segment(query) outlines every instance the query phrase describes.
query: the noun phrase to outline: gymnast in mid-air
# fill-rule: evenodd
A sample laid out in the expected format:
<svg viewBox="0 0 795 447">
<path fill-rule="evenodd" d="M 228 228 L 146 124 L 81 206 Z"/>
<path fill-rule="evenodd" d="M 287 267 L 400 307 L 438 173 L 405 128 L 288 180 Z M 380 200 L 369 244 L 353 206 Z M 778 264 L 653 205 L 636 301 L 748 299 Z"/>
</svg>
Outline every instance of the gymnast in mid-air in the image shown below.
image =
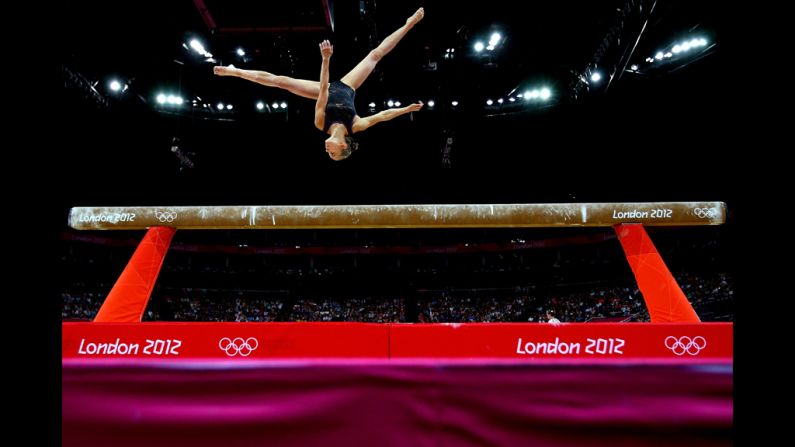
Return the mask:
<svg viewBox="0 0 795 447">
<path fill-rule="evenodd" d="M 267 86 L 280 88 L 300 96 L 316 100 L 314 125 L 329 136 L 325 141 L 325 148 L 331 159 L 338 161 L 346 159 L 359 145 L 353 141 L 352 134 L 365 130 L 378 123 L 393 119 L 401 115 L 420 110 L 423 106 L 422 101 L 405 107 L 385 110 L 367 117 L 358 116 L 354 103 L 356 91 L 367 78 L 381 59 L 393 49 L 397 44 L 424 16 L 424 9 L 420 8 L 408 19 L 405 24 L 386 38 L 346 75 L 339 81 L 329 82 L 329 69 L 330 59 L 333 53 L 333 47 L 327 39 L 319 45 L 322 58 L 320 78 L 319 82 L 282 76 L 263 71 L 238 69 L 232 65 L 214 67 L 214 74 L 221 76 L 234 76 Z"/>
</svg>

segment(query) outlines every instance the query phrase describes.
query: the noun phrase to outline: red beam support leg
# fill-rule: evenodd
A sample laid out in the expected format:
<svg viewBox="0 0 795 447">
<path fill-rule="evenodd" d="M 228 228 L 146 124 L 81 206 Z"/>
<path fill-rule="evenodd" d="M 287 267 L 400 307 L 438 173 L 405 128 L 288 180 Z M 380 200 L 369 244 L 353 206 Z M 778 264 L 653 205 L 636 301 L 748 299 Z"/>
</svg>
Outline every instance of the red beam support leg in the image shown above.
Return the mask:
<svg viewBox="0 0 795 447">
<path fill-rule="evenodd" d="M 165 227 L 151 227 L 136 250 L 95 317 L 94 322 L 106 322 L 125 323 L 140 322 L 157 278 L 165 256 L 176 229 Z"/>
<path fill-rule="evenodd" d="M 701 322 L 692 306 L 662 259 L 645 230 L 642 224 L 619 224 L 614 227 L 647 306 L 652 323 L 673 322 L 680 322 L 696 323 Z"/>
</svg>

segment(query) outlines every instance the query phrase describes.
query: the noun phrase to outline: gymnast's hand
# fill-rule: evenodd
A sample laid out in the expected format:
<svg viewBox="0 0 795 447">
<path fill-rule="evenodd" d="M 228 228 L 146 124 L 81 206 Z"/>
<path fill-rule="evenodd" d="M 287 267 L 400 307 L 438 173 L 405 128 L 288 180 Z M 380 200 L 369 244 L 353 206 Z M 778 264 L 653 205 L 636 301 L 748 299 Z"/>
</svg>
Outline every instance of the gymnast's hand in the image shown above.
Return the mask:
<svg viewBox="0 0 795 447">
<path fill-rule="evenodd" d="M 409 112 L 419 111 L 424 105 L 421 100 L 420 102 L 416 103 L 414 103 L 406 107 L 406 110 Z"/>
<path fill-rule="evenodd" d="M 324 60 L 325 59 L 329 59 L 333 53 L 333 47 L 329 41 L 328 40 L 324 40 L 323 42 L 319 44 L 321 54 Z"/>
<path fill-rule="evenodd" d="M 230 76 L 234 75 L 234 71 L 236 68 L 231 63 L 228 67 L 220 66 L 216 66 L 213 68 L 213 72 L 215 75 L 222 76 Z"/>
</svg>

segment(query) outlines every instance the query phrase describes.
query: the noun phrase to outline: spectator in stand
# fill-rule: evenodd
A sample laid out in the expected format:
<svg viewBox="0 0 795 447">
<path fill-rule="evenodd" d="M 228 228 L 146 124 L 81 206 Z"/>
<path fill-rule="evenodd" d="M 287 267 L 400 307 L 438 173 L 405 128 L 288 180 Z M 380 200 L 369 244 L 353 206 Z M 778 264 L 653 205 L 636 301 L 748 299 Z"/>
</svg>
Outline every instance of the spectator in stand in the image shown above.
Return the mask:
<svg viewBox="0 0 795 447">
<path fill-rule="evenodd" d="M 555 325 L 557 325 L 561 324 L 560 320 L 555 317 L 553 311 L 547 311 L 546 314 L 546 318 L 548 319 L 548 323 Z"/>
</svg>

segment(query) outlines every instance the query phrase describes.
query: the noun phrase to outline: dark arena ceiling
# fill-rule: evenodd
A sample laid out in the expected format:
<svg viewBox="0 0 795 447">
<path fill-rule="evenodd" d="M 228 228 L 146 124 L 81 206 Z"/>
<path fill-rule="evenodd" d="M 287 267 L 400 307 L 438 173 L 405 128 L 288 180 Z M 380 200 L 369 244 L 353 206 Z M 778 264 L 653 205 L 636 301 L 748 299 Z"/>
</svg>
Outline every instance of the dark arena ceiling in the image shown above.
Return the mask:
<svg viewBox="0 0 795 447">
<path fill-rule="evenodd" d="M 96 205 L 289 203 L 504 202 L 658 200 L 732 200 L 732 164 L 716 140 L 714 123 L 728 114 L 720 2 L 671 0 L 540 1 L 493 0 L 488 2 L 291 0 L 283 2 L 232 0 L 177 0 L 164 2 L 79 2 L 64 6 L 59 37 L 66 149 L 58 153 L 64 175 L 64 194 L 69 205 Z M 405 104 L 423 100 L 425 109 L 357 134 L 361 149 L 347 160 L 334 163 L 323 150 L 324 135 L 313 127 L 314 101 L 242 80 L 213 76 L 212 66 L 223 64 L 317 81 L 320 67 L 319 42 L 328 38 L 334 45 L 330 78 L 339 79 L 422 5 L 426 16 L 385 58 L 357 92 L 356 109 L 362 117 L 387 109 L 389 101 Z M 190 45 L 194 39 L 203 46 L 203 56 Z M 501 36 L 488 48 L 494 32 Z"/>
</svg>

